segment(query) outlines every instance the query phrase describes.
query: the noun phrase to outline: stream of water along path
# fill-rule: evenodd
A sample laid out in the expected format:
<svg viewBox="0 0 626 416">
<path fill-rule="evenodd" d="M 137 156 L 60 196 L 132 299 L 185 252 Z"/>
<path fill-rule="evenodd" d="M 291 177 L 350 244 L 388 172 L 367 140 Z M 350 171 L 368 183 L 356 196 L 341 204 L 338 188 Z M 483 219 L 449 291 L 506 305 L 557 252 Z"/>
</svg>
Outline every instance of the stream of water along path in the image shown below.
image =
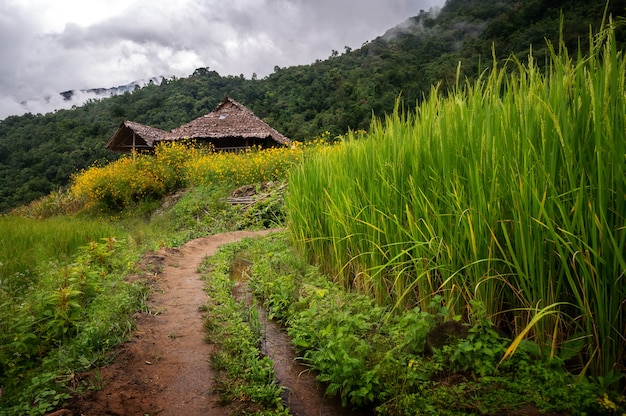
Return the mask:
<svg viewBox="0 0 626 416">
<path fill-rule="evenodd" d="M 281 398 L 294 416 L 353 416 L 368 415 L 372 413 L 365 411 L 354 411 L 342 406 L 341 398 L 325 396 L 325 389 L 316 379 L 316 373 L 300 361 L 297 354 L 285 329 L 282 325 L 268 318 L 268 314 L 263 306 L 257 304 L 258 319 L 263 332 L 263 339 L 261 343 L 261 350 L 262 354 L 271 358 L 274 364 L 274 370 L 278 383 L 285 389 Z M 237 280 L 233 293 L 235 297 L 247 307 L 255 307 L 254 296 L 248 289 L 245 270 L 246 266 L 245 262 L 236 260 L 231 272 L 231 278 Z"/>
</svg>

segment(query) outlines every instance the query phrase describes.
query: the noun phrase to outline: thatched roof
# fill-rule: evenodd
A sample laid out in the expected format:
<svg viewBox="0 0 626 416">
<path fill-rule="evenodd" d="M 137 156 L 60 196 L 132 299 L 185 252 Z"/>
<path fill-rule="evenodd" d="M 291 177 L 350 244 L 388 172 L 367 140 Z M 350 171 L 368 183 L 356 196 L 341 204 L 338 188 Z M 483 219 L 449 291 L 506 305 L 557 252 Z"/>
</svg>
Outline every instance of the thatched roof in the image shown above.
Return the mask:
<svg viewBox="0 0 626 416">
<path fill-rule="evenodd" d="M 123 121 L 116 132 L 105 147 L 109 149 L 120 151 L 130 151 L 134 148 L 137 150 L 148 149 L 152 149 L 155 142 L 162 139 L 169 132 L 130 121 Z"/>
<path fill-rule="evenodd" d="M 271 139 L 280 144 L 286 145 L 290 143 L 289 139 L 271 127 L 244 106 L 230 97 L 225 97 L 214 111 L 196 119 L 171 131 L 167 136 L 167 140 L 192 139 L 208 139 L 239 138 L 250 139 L 254 138 L 263 139 Z"/>
<path fill-rule="evenodd" d="M 107 144 L 106 148 L 117 151 L 150 150 L 160 141 L 171 141 L 187 139 L 193 139 L 212 142 L 216 148 L 226 148 L 237 149 L 248 146 L 261 144 L 266 146 L 273 141 L 282 145 L 290 144 L 290 140 L 264 122 L 244 106 L 230 97 L 225 97 L 213 112 L 200 117 L 169 132 L 130 121 L 124 121 Z"/>
</svg>

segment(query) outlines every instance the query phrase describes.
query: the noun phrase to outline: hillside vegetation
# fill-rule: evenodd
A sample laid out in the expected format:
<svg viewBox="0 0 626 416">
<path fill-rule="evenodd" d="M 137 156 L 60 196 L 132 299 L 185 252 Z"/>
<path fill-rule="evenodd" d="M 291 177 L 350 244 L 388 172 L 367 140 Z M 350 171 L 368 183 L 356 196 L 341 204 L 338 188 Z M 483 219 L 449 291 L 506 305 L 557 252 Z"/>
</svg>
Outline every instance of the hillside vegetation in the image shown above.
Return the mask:
<svg viewBox="0 0 626 416">
<path fill-rule="evenodd" d="M 606 6 L 604 1 L 559 1 L 537 0 L 519 2 L 511 0 L 449 0 L 438 16 L 421 13 L 355 50 L 333 51 L 328 59 L 301 66 L 275 69 L 274 73 L 262 79 L 247 79 L 243 76 L 222 76 L 208 68 L 200 68 L 188 77 L 163 81 L 159 86 L 153 84 L 126 94 L 88 103 L 78 108 L 42 115 L 11 116 L 0 122 L 0 213 L 22 205 L 67 185 L 72 174 L 91 165 L 96 160 L 113 160 L 120 156 L 105 150 L 104 146 L 122 120 L 127 119 L 164 129 L 170 129 L 212 111 L 224 96 L 229 95 L 240 101 L 275 128 L 293 139 L 307 141 L 328 130 L 333 136 L 345 133 L 349 129 L 367 129 L 373 112 L 379 116 L 392 112 L 396 98 L 401 94 L 409 106 L 429 95 L 432 84 L 440 82 L 444 92 L 455 83 L 459 62 L 461 75 L 473 79 L 492 63 L 492 45 L 500 58 L 513 53 L 524 59 L 531 44 L 538 64 L 543 65 L 547 56 L 544 38 L 557 42 L 560 11 L 564 13 L 563 35 L 566 45 L 574 51 L 579 41 L 584 51 L 588 43 L 589 26 L 598 29 Z M 626 0 L 611 0 L 607 9 L 615 18 L 625 14 Z M 625 43 L 624 28 L 617 28 L 616 36 L 619 47 Z"/>
<path fill-rule="evenodd" d="M 176 247 L 195 237 L 246 228 L 263 228 L 283 221 L 282 193 L 272 193 L 257 203 L 231 206 L 225 200 L 234 187 L 219 177 L 225 170 L 238 172 L 243 183 L 257 183 L 268 178 L 264 171 L 278 182 L 259 184 L 259 189 L 280 189 L 286 170 L 277 169 L 276 157 L 273 151 L 248 153 L 226 159 L 220 154 L 198 155 L 192 167 L 198 176 L 191 179 L 184 175 L 182 164 L 175 163 L 176 156 L 193 157 L 195 149 L 174 144 L 133 163 L 132 158 L 124 158 L 105 166 L 94 166 L 75 177 L 72 187 L 65 193 L 55 192 L 0 219 L 0 415 L 43 415 L 84 390 L 102 388 L 97 369 L 111 360 L 110 349 L 128 338 L 134 326 L 134 317 L 137 312 L 147 313 L 145 300 L 150 291 L 150 279 L 158 270 L 143 270 L 139 261 L 145 252 L 164 247 Z M 121 179 L 107 187 L 109 170 L 114 165 Z M 176 204 L 161 201 L 163 189 L 180 193 L 167 199 Z M 127 180 L 134 174 L 150 177 L 148 181 L 138 183 Z M 279 159 L 283 165 L 290 165 L 289 152 Z M 95 370 L 90 376 L 78 374 Z M 185 178 L 177 182 L 172 179 L 177 177 Z"/>
<path fill-rule="evenodd" d="M 154 155 L 122 158 L 109 164 L 95 165 L 74 176 L 67 192 L 51 194 L 2 218 L 0 261 L 0 385 L 3 389 L 1 414 L 44 414 L 84 388 L 98 388 L 101 379 L 78 380 L 74 374 L 105 364 L 108 350 L 130 333 L 133 311 L 141 308 L 146 287 L 124 280 L 143 251 L 151 247 L 175 245 L 194 237 L 227 230 L 285 225 L 287 231 L 259 242 L 226 247 L 205 271 L 212 298 L 206 307 L 208 329 L 218 335 L 212 365 L 226 373 L 220 387 L 225 400 L 236 400 L 261 414 L 286 414 L 268 360 L 258 350 L 264 335 L 254 310 L 232 299 L 234 282 L 230 273 L 235 257 L 250 267 L 249 286 L 273 318 L 283 322 L 302 360 L 314 370 L 329 395 L 338 395 L 345 405 L 383 415 L 462 414 L 625 414 L 626 358 L 625 322 L 626 226 L 626 58 L 617 45 L 614 28 L 608 26 L 592 36 L 588 53 L 571 57 L 564 43 L 546 44 L 550 63 L 542 70 L 531 53 L 523 61 L 514 57 L 474 81 L 458 82 L 445 94 L 434 88 L 418 106 L 407 110 L 400 100 L 385 119 L 374 118 L 367 131 L 350 132 L 328 144 L 325 134 L 305 145 L 228 156 L 177 143 L 161 147 Z M 10 243 L 28 232 L 40 235 L 44 247 L 92 236 L 86 245 L 64 247 L 65 256 L 55 258 L 33 238 L 20 245 Z M 228 205 L 234 186 L 250 185 L 261 197 L 244 205 Z M 52 217 L 44 221 L 17 218 L 21 216 Z M 238 359 L 222 349 L 235 346 Z M 73 212 L 71 218 L 52 215 Z"/>
</svg>

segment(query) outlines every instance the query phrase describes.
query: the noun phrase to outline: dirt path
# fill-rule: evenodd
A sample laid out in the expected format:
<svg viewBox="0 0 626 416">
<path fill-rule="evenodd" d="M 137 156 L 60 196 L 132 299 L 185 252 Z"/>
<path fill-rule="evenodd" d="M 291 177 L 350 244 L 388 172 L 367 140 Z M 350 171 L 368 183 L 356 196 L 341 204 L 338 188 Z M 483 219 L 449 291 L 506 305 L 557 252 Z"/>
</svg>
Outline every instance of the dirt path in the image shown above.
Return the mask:
<svg viewBox="0 0 626 416">
<path fill-rule="evenodd" d="M 89 391 L 70 405 L 66 411 L 54 412 L 60 415 L 92 416 L 111 415 L 157 415 L 161 416 L 178 415 L 227 415 L 231 409 L 218 405 L 217 396 L 211 393 L 213 373 L 208 361 L 212 347 L 203 340 L 205 336 L 200 308 L 207 300 L 197 268 L 204 258 L 214 254 L 220 245 L 237 241 L 245 237 L 267 234 L 272 230 L 265 230 L 260 232 L 233 232 L 192 240 L 179 249 L 164 249 L 145 259 L 154 266 L 163 265 L 163 272 L 156 276 L 155 289 L 147 302 L 150 313 L 144 313 L 137 316 L 137 327 L 131 340 L 123 345 L 114 361 L 109 365 L 92 374 L 90 383 L 103 388 Z M 99 385 L 98 376 L 103 382 Z"/>
</svg>

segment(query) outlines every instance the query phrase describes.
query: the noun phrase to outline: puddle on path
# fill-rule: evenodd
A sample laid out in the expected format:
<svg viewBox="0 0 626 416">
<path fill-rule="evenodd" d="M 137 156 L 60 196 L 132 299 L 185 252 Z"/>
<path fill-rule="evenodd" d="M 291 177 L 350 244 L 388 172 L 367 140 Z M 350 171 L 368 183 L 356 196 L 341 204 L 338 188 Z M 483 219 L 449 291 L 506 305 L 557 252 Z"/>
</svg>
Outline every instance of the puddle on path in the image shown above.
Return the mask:
<svg viewBox="0 0 626 416">
<path fill-rule="evenodd" d="M 279 384 L 285 388 L 282 398 L 294 416 L 344 416 L 367 415 L 371 413 L 364 411 L 352 411 L 346 408 L 342 407 L 340 398 L 325 397 L 325 388 L 317 382 L 315 373 L 298 361 L 296 352 L 284 328 L 279 324 L 269 319 L 265 310 L 262 306 L 258 306 L 258 315 L 264 338 L 261 347 L 262 353 L 273 360 L 275 374 Z M 233 293 L 238 300 L 249 306 L 254 304 L 254 297 L 247 287 L 245 271 L 247 266 L 245 260 L 236 260 L 231 270 L 231 279 L 237 280 Z"/>
</svg>

